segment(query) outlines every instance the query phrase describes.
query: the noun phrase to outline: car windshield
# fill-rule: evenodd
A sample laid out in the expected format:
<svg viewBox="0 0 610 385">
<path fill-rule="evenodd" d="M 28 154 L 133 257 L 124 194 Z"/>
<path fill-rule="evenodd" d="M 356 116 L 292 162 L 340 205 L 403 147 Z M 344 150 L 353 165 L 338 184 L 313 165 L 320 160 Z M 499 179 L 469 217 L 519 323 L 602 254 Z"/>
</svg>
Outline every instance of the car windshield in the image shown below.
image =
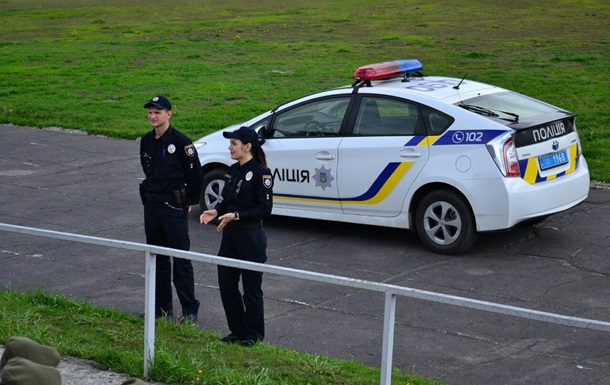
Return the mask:
<svg viewBox="0 0 610 385">
<path fill-rule="evenodd" d="M 473 106 L 473 108 L 466 108 L 474 112 L 482 111 L 497 112 L 519 118 L 523 119 L 546 114 L 557 111 L 558 109 L 550 105 L 529 97 L 508 91 L 479 96 L 469 99 L 463 100 L 455 105 Z M 484 115 L 492 117 L 497 117 L 490 113 L 481 113 Z"/>
</svg>

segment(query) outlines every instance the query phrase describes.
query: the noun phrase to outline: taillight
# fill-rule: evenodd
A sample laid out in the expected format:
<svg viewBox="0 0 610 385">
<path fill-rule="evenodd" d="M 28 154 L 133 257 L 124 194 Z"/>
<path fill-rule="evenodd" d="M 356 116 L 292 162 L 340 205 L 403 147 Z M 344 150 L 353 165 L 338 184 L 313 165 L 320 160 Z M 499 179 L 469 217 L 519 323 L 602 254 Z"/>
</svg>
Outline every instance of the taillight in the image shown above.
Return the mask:
<svg viewBox="0 0 610 385">
<path fill-rule="evenodd" d="M 516 149 L 514 145 L 512 137 L 510 137 L 504 144 L 502 150 L 504 168 L 506 172 L 504 176 L 511 177 L 516 177 L 520 176 L 520 171 L 517 156 Z"/>
<path fill-rule="evenodd" d="M 577 147 L 577 151 L 576 158 L 578 159 L 582 153 L 582 148 L 575 122 L 576 118 L 575 116 L 574 121 L 574 131 L 577 135 L 577 142 L 578 146 Z"/>
<path fill-rule="evenodd" d="M 520 169 L 516 150 L 511 133 L 507 133 L 500 136 L 486 144 L 488 150 L 502 174 L 507 177 L 520 177 Z"/>
</svg>

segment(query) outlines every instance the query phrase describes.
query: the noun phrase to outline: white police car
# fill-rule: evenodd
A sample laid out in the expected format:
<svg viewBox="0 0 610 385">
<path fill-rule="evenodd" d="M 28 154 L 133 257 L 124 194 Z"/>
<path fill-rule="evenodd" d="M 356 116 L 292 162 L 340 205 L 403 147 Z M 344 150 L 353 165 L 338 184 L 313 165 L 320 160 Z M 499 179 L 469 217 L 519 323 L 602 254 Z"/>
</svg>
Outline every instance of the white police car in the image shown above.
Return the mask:
<svg viewBox="0 0 610 385">
<path fill-rule="evenodd" d="M 273 214 L 410 229 L 416 231 L 423 244 L 435 252 L 449 254 L 465 251 L 475 243 L 478 232 L 508 229 L 522 222 L 538 220 L 572 207 L 586 199 L 589 189 L 589 174 L 575 126 L 575 115 L 565 110 L 508 90 L 470 80 L 422 75 L 420 61 L 411 59 L 374 64 L 358 68 L 353 76 L 356 82 L 352 85 L 310 95 L 281 105 L 257 117 L 225 130 L 244 125 L 257 129 L 274 179 L 274 203 Z M 213 208 L 219 198 L 228 166 L 233 163 L 227 149 L 228 143 L 220 130 L 195 142 L 205 174 L 201 208 Z"/>
</svg>

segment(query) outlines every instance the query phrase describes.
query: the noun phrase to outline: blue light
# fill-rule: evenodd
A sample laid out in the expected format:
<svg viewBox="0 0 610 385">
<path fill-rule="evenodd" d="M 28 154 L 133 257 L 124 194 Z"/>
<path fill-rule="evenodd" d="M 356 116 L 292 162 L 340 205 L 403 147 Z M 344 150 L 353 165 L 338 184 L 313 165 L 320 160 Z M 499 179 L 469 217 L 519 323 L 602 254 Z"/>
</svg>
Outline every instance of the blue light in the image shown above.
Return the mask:
<svg viewBox="0 0 610 385">
<path fill-rule="evenodd" d="M 420 71 L 424 68 L 423 67 L 419 60 L 415 59 L 407 59 L 403 60 L 400 60 L 396 61 L 396 62 L 401 69 L 401 70 L 404 74 L 416 72 Z"/>
</svg>

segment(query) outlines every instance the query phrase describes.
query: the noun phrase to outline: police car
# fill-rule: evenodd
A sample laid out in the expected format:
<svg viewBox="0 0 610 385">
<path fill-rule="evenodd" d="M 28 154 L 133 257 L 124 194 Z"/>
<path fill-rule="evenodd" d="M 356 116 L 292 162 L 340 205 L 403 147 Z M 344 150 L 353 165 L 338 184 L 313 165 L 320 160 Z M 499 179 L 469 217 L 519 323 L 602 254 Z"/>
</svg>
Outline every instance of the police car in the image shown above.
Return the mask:
<svg viewBox="0 0 610 385">
<path fill-rule="evenodd" d="M 232 130 L 244 125 L 257 130 L 274 179 L 274 215 L 289 216 L 409 229 L 414 230 L 425 246 L 437 253 L 452 254 L 465 251 L 475 243 L 478 233 L 509 229 L 523 222 L 532 222 L 571 208 L 587 198 L 589 190 L 589 174 L 575 125 L 576 115 L 560 108 L 508 90 L 467 79 L 423 75 L 420 61 L 409 59 L 372 64 L 358 68 L 353 75 L 354 84 L 303 97 L 281 105 L 248 121 L 225 129 Z M 206 175 L 200 205 L 205 209 L 214 207 L 220 196 L 231 160 L 222 130 L 202 138 L 195 143 Z"/>
</svg>

